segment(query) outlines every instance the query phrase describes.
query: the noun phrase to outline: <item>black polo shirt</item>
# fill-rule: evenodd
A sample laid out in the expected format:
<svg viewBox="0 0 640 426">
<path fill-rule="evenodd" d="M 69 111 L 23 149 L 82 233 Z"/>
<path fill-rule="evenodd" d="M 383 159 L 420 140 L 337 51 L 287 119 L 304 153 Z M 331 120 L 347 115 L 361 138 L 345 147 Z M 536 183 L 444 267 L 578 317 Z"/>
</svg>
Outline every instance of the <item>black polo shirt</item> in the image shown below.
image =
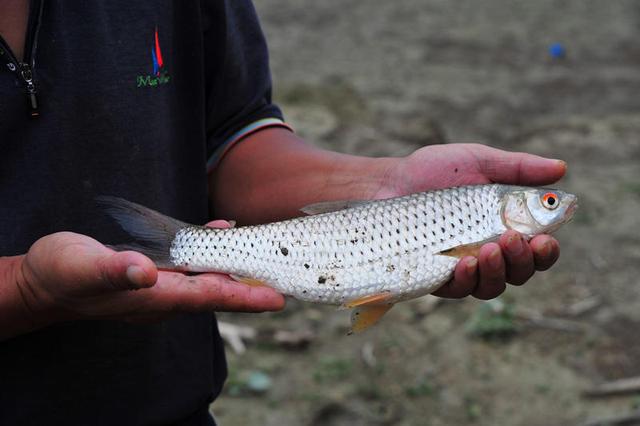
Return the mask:
<svg viewBox="0 0 640 426">
<path fill-rule="evenodd" d="M 0 55 L 0 257 L 24 253 L 37 238 L 61 230 L 80 232 L 104 242 L 121 242 L 114 223 L 99 212 L 93 199 L 98 195 L 116 195 L 150 207 L 189 223 L 203 223 L 208 220 L 206 162 L 235 133 L 258 120 L 281 117 L 278 108 L 271 104 L 271 86 L 265 42 L 250 0 L 121 1 L 43 0 L 41 16 L 38 22 L 38 1 L 33 0 L 27 50 L 35 84 L 38 119 L 30 118 L 33 108 L 23 76 L 9 64 L 10 51 Z M 226 374 L 223 349 L 213 316 L 192 314 L 151 325 L 135 325 L 117 322 L 89 321 L 59 324 L 0 343 L 0 425 L 48 425 L 211 424 L 206 407 L 219 393 Z"/>
</svg>

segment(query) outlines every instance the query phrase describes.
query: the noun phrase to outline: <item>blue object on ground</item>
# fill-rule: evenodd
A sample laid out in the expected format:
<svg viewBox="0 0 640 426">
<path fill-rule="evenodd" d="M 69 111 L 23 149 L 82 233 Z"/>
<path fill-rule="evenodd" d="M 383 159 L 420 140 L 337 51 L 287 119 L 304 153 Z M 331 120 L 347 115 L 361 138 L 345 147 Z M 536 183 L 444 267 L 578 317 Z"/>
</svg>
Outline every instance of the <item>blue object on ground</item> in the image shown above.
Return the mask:
<svg viewBox="0 0 640 426">
<path fill-rule="evenodd" d="M 556 59 L 565 57 L 566 53 L 564 46 L 560 43 L 552 43 L 548 48 L 549 55 L 553 58 Z"/>
</svg>

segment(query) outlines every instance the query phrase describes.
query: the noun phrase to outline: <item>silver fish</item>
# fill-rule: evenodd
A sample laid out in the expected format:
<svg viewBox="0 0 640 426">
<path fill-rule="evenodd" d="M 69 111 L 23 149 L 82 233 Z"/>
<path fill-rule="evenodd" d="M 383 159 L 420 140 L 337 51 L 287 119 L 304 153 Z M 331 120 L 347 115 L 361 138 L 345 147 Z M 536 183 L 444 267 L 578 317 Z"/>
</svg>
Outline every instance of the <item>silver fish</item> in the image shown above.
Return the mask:
<svg viewBox="0 0 640 426">
<path fill-rule="evenodd" d="M 283 294 L 305 301 L 355 308 L 352 314 L 352 331 L 360 331 L 374 323 L 397 302 L 419 297 L 433 292 L 450 279 L 460 256 L 476 253 L 481 244 L 496 240 L 509 228 L 528 236 L 552 232 L 571 219 L 577 207 L 577 197 L 559 190 L 491 184 L 460 187 L 414 194 L 393 199 L 321 203 L 303 208 L 309 216 L 262 225 L 223 229 L 213 229 L 184 223 L 123 199 L 101 196 L 109 212 L 125 230 L 146 246 L 125 246 L 146 254 L 162 267 L 186 271 L 226 273 L 244 283 L 268 285 Z"/>
</svg>

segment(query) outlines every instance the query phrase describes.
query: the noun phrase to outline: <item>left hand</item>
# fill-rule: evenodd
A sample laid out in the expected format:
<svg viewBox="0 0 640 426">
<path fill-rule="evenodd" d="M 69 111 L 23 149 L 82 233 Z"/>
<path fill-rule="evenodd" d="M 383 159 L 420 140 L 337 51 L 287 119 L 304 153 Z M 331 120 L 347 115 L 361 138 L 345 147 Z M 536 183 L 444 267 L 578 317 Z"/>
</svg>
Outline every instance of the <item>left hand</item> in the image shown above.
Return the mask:
<svg viewBox="0 0 640 426">
<path fill-rule="evenodd" d="M 392 162 L 376 198 L 388 198 L 423 191 L 464 185 L 494 183 L 537 186 L 550 184 L 559 180 L 566 173 L 566 165 L 563 161 L 548 159 L 529 154 L 508 152 L 476 144 L 429 145 L 406 157 Z M 528 242 L 516 231 L 506 231 L 496 243 L 487 243 L 481 247 L 478 258 L 469 256 L 460 260 L 454 272 L 454 278 L 433 294 L 441 297 L 460 298 L 470 295 L 480 299 L 490 299 L 498 296 L 506 289 L 506 282 L 516 285 L 522 285 L 532 276 L 535 270 L 542 271 L 551 267 L 559 257 L 559 243 L 550 235 L 538 235 Z"/>
</svg>

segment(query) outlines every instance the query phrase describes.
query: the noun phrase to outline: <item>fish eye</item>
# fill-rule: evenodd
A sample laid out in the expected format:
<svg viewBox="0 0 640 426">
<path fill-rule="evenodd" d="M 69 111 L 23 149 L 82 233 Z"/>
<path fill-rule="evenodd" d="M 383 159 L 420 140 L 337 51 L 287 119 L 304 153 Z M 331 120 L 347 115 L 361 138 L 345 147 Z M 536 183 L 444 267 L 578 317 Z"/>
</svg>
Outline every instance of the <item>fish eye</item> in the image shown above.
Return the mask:
<svg viewBox="0 0 640 426">
<path fill-rule="evenodd" d="M 557 195 L 553 193 L 549 192 L 549 193 L 544 194 L 541 199 L 543 206 L 548 209 L 552 210 L 558 207 L 559 203 Z"/>
</svg>

